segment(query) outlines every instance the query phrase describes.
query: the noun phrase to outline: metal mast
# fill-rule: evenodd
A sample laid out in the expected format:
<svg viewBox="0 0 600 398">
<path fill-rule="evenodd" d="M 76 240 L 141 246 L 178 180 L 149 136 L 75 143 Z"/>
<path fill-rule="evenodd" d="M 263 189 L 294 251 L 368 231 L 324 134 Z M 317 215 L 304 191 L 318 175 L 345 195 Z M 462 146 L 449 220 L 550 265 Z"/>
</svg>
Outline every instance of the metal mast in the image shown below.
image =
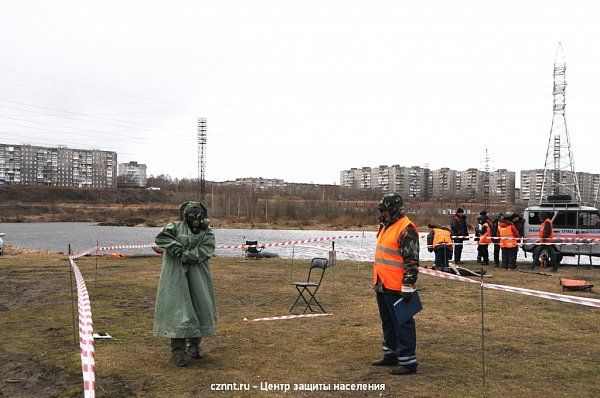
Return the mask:
<svg viewBox="0 0 600 398">
<path fill-rule="evenodd" d="M 488 152 L 488 150 L 486 147 L 485 153 L 484 186 L 484 194 L 485 210 L 489 210 L 490 200 L 490 160 Z"/>
<path fill-rule="evenodd" d="M 205 193 L 205 184 L 206 150 L 207 136 L 206 132 L 207 118 L 199 118 L 197 124 L 198 157 L 198 196 L 200 201 L 204 202 Z"/>
<path fill-rule="evenodd" d="M 562 44 L 559 42 L 554 65 L 553 106 L 553 117 L 549 136 L 544 169 L 543 181 L 539 201 L 541 203 L 550 195 L 566 194 L 571 196 L 573 200 L 581 203 L 581 198 L 577 175 L 575 171 L 574 159 L 569 138 L 565 113 L 566 102 L 565 93 L 567 83 L 565 78 L 566 66 L 563 53 Z"/>
</svg>

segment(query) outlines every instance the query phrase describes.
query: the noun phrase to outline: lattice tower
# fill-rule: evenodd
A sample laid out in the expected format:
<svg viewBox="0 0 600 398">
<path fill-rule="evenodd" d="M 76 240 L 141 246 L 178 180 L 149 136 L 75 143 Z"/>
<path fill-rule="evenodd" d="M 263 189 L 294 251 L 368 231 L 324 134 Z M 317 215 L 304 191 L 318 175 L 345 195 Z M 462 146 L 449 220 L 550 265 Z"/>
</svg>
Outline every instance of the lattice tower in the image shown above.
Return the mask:
<svg viewBox="0 0 600 398">
<path fill-rule="evenodd" d="M 203 203 L 205 195 L 205 179 L 206 157 L 206 153 L 207 133 L 206 129 L 207 125 L 207 118 L 199 118 L 197 124 L 198 157 L 198 197 Z"/>
<path fill-rule="evenodd" d="M 581 198 L 577 175 L 575 171 L 574 158 L 569 137 L 565 113 L 566 101 L 565 93 L 567 84 L 565 76 L 566 66 L 562 45 L 559 42 L 554 65 L 553 108 L 553 115 L 547 148 L 542 186 L 539 202 L 543 202 L 550 195 L 568 194 L 575 200 L 581 203 Z"/>
</svg>

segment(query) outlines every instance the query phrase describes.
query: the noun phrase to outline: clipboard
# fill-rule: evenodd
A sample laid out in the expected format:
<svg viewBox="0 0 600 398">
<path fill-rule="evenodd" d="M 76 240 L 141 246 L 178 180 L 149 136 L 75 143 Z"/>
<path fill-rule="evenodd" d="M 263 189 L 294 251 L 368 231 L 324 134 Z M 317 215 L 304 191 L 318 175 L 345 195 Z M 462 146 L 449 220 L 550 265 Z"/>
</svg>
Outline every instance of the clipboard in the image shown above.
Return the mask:
<svg viewBox="0 0 600 398">
<path fill-rule="evenodd" d="M 411 299 L 408 303 L 404 303 L 402 297 L 394 303 L 394 312 L 398 322 L 398 324 L 403 324 L 423 309 L 418 292 L 414 291 Z"/>
</svg>

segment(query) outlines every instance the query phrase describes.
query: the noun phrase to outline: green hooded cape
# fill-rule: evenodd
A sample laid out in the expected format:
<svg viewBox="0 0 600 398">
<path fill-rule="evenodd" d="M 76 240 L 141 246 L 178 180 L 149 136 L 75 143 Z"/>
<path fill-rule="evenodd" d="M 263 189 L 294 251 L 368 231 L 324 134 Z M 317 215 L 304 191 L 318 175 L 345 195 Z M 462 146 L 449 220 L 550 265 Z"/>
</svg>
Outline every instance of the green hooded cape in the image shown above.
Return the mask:
<svg viewBox="0 0 600 398">
<path fill-rule="evenodd" d="M 187 338 L 209 336 L 215 336 L 216 310 L 211 274 L 208 261 L 215 254 L 215 238 L 211 229 L 201 230 L 197 235 L 191 232 L 184 220 L 184 216 L 192 207 L 199 207 L 207 214 L 205 206 L 198 202 L 186 202 L 180 206 L 180 220 L 172 222 L 165 226 L 155 238 L 156 245 L 164 250 L 162 270 L 157 292 L 154 323 L 154 332 L 157 336 L 169 338 Z M 181 252 L 187 250 L 198 257 L 198 262 L 191 264 L 183 264 L 181 260 Z"/>
</svg>

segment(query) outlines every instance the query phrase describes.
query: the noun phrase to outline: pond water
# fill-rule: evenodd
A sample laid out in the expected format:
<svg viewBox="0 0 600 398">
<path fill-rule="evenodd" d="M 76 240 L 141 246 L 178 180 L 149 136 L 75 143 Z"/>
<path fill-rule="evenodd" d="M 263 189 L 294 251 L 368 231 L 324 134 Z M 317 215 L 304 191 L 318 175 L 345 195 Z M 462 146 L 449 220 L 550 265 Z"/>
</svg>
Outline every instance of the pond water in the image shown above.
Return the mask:
<svg viewBox="0 0 600 398">
<path fill-rule="evenodd" d="M 95 246 L 97 242 L 101 245 L 136 244 L 145 244 L 152 243 L 160 228 L 99 226 L 93 223 L 72 222 L 68 223 L 0 223 L 0 232 L 7 234 L 3 239 L 6 244 L 24 248 L 66 253 L 69 243 L 74 252 Z M 280 230 L 254 229 L 214 229 L 217 245 L 240 245 L 246 240 L 256 240 L 260 243 L 275 242 L 344 235 L 358 235 L 362 237 L 337 241 L 335 246 L 341 260 L 349 257 L 342 252 L 357 253 L 363 260 L 372 259 L 375 247 L 375 231 Z M 291 258 L 293 253 L 295 258 L 327 257 L 327 250 L 331 249 L 331 241 L 294 246 L 272 247 L 265 249 L 276 253 L 285 258 Z M 464 246 L 463 260 L 472 261 L 476 260 L 476 245 Z M 426 251 L 425 233 L 421 233 L 421 256 L 422 260 L 433 260 L 433 254 Z M 244 255 L 241 250 L 217 249 L 217 255 L 240 257 Z M 149 249 L 127 249 L 122 252 L 149 253 Z M 523 252 L 519 250 L 519 260 L 525 260 Z M 493 257 L 493 247 L 490 245 L 490 253 Z M 588 264 L 587 257 L 581 263 Z M 570 258 L 566 262 L 572 263 L 574 259 Z"/>
</svg>

